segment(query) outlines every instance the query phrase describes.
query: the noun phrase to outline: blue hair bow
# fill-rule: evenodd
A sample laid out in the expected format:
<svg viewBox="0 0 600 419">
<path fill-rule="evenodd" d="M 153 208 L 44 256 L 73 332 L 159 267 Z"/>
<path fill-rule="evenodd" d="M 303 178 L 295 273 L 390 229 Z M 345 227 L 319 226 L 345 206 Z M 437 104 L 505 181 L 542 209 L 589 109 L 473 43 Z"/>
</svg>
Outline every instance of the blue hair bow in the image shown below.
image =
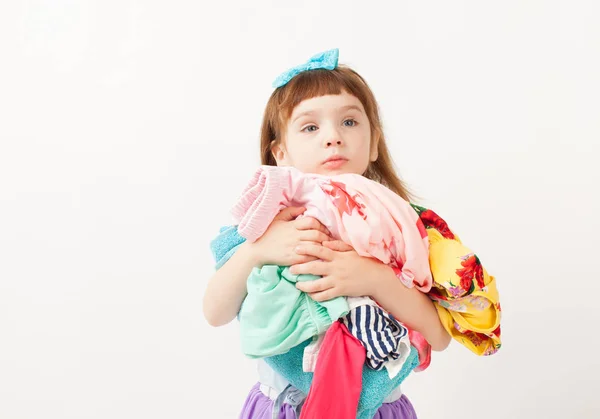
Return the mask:
<svg viewBox="0 0 600 419">
<path fill-rule="evenodd" d="M 323 69 L 332 70 L 336 68 L 338 64 L 339 50 L 340 49 L 336 48 L 323 52 L 319 53 L 313 56 L 306 62 L 290 69 L 279 75 L 273 83 L 273 87 L 276 88 L 280 87 L 288 83 L 295 76 L 304 71 L 319 69 Z"/>
</svg>

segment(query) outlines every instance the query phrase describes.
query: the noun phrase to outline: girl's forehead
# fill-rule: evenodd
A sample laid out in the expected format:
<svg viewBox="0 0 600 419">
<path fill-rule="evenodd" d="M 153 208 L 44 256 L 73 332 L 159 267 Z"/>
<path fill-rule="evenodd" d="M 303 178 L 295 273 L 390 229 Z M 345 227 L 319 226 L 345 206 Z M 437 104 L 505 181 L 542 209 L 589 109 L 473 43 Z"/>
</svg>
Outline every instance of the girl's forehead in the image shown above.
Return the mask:
<svg viewBox="0 0 600 419">
<path fill-rule="evenodd" d="M 353 95 L 344 92 L 344 93 L 336 95 L 327 95 L 319 96 L 303 100 L 292 111 L 291 119 L 295 118 L 300 114 L 308 112 L 314 112 L 336 110 L 343 111 L 347 109 L 356 108 L 364 113 L 364 108 L 360 100 Z"/>
</svg>

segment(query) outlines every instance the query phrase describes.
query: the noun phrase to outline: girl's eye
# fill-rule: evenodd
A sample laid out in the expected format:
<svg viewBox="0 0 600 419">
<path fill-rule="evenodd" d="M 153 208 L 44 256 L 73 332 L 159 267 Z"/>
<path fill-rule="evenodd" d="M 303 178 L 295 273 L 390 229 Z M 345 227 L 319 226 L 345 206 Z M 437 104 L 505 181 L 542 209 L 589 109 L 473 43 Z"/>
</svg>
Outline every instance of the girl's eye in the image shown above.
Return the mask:
<svg viewBox="0 0 600 419">
<path fill-rule="evenodd" d="M 313 132 L 317 129 L 316 125 L 310 125 L 302 129 L 303 132 Z"/>
<path fill-rule="evenodd" d="M 352 127 L 356 125 L 358 123 L 354 120 L 352 119 L 348 119 L 344 121 L 344 125 L 350 127 Z M 351 124 L 348 124 L 349 123 Z"/>
</svg>

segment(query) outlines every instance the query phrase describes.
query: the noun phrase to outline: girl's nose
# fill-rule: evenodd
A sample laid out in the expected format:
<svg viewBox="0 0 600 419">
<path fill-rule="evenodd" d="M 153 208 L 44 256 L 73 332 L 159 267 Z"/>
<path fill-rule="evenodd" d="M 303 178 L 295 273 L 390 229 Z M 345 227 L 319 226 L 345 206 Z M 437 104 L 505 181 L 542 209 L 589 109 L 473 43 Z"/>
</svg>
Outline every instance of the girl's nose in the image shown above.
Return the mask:
<svg viewBox="0 0 600 419">
<path fill-rule="evenodd" d="M 327 148 L 328 147 L 335 143 L 335 144 L 340 145 L 342 144 L 342 141 L 338 139 L 339 140 L 329 140 L 326 144 Z"/>
<path fill-rule="evenodd" d="M 339 131 L 334 127 L 330 127 L 329 131 L 327 132 L 325 137 L 324 138 L 326 147 L 330 147 L 335 144 L 335 145 L 340 146 L 342 145 L 342 137 Z"/>
</svg>

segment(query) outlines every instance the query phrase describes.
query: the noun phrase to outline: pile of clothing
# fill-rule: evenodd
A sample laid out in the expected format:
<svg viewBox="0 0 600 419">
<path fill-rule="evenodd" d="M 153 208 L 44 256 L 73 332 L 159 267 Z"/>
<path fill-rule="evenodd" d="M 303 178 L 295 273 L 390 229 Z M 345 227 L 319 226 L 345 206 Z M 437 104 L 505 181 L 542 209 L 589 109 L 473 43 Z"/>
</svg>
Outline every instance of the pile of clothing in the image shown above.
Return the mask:
<svg viewBox="0 0 600 419">
<path fill-rule="evenodd" d="M 359 175 L 349 174 L 330 176 L 303 173 L 292 167 L 260 166 L 232 210 L 234 224 L 223 228 L 210 245 L 219 269 L 244 241 L 254 241 L 261 237 L 278 213 L 285 207 L 294 206 L 307 208 L 302 217 L 314 217 L 328 229 L 332 237 L 348 244 L 360 255 L 377 259 L 393 268 L 401 282 L 408 287 L 415 287 L 433 300 L 443 325 L 452 337 L 479 355 L 490 355 L 500 348 L 500 307 L 494 277 L 488 274 L 477 258 L 433 211 L 409 203 L 383 185 Z M 287 266 L 267 265 L 253 269 L 247 281 L 248 293 L 239 312 L 242 351 L 250 358 L 262 358 L 296 388 L 305 393 L 301 417 L 316 417 L 310 412 L 321 412 L 335 400 L 340 417 L 372 418 L 387 396 L 412 372 L 426 370 L 431 360 L 431 348 L 422 336 L 397 320 L 370 297 L 338 297 L 320 304 L 296 288 L 296 282 L 318 279 L 312 275 L 293 275 Z M 344 377 L 344 391 L 338 391 L 340 376 Z"/>
</svg>

